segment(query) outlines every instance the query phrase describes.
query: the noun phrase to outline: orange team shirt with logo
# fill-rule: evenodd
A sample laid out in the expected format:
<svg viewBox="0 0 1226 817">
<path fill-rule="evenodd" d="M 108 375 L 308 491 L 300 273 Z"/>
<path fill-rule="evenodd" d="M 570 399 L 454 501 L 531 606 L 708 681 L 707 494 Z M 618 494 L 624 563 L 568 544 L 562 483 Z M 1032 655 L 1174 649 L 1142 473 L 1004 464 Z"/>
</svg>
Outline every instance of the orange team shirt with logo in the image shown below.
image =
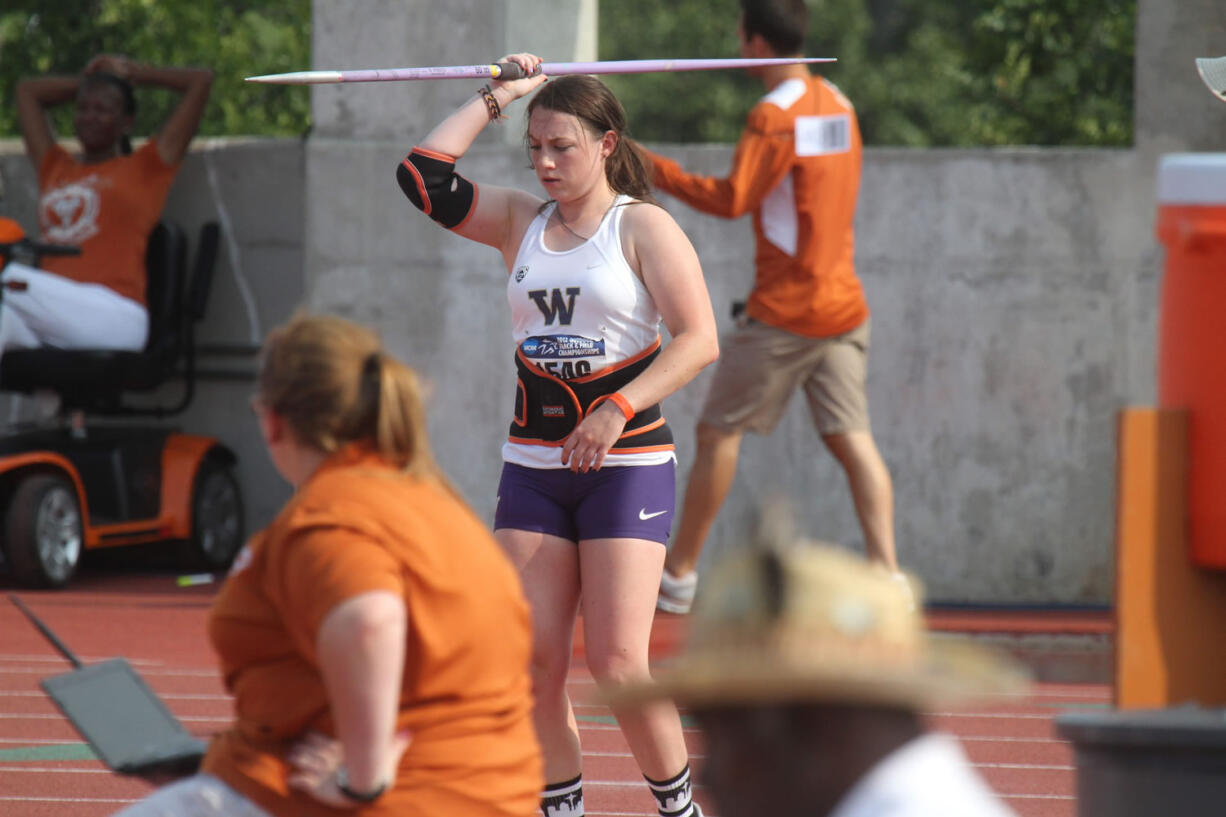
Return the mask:
<svg viewBox="0 0 1226 817">
<path fill-rule="evenodd" d="M 148 237 L 159 219 L 178 167 L 164 163 L 152 139 L 131 154 L 96 163 L 82 164 L 58 144 L 46 152 L 39 169 L 40 198 L 39 221 L 44 242 L 80 246 L 81 255 L 43 258 L 40 268 L 79 282 L 101 284 L 138 303 L 145 304 L 146 275 L 145 258 Z"/>
<path fill-rule="evenodd" d="M 785 80 L 770 91 L 750 112 L 727 178 L 719 179 L 687 173 L 673 160 L 652 154 L 655 186 L 699 210 L 731 219 L 752 211 L 755 242 L 755 283 L 746 305 L 749 317 L 806 337 L 828 337 L 849 331 L 866 321 L 869 311 L 854 265 L 854 218 L 861 171 L 861 140 L 853 105 L 834 85 L 817 76 Z"/>
<path fill-rule="evenodd" d="M 236 724 L 212 740 L 201 769 L 218 777 L 275 816 L 334 817 L 338 812 L 287 786 L 286 750 L 308 730 L 336 736 L 316 654 L 316 640 L 322 621 L 340 603 L 366 591 L 387 590 L 403 596 L 407 609 L 408 640 L 397 724 L 413 736 L 392 785 L 376 802 L 358 810 L 361 815 L 504 817 L 531 817 L 537 813 L 543 778 L 540 752 L 531 718 L 531 619 L 516 571 L 479 519 L 442 485 L 402 474 L 370 453 L 351 447 L 332 456 L 300 489 L 271 524 L 241 553 L 210 611 L 209 632 L 236 709 Z"/>
</svg>

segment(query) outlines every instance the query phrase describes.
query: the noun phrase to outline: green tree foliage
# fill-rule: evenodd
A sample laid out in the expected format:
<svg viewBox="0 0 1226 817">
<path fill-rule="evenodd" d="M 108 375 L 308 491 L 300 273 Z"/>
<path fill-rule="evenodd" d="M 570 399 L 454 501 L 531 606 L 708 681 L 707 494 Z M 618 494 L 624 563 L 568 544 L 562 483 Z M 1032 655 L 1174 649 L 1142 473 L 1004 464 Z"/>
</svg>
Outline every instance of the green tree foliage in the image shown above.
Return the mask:
<svg viewBox="0 0 1226 817">
<path fill-rule="evenodd" d="M 613 75 L 602 77 L 626 107 L 631 134 L 648 141 L 699 142 L 732 142 L 738 137 L 745 113 L 762 90 L 757 82 L 740 71 L 699 72 Z M 599 58 L 606 60 L 634 59 L 735 57 L 739 54 L 735 29 L 737 0 L 685 0 L 663 3 L 658 0 L 605 0 L 599 4 Z"/>
<path fill-rule="evenodd" d="M 856 103 L 867 144 L 906 146 L 1043 145 L 1128 145 L 1132 137 L 1133 36 L 1136 0 L 811 0 L 812 22 L 806 53 L 839 58 L 823 72 Z M 0 9 L 0 137 L 17 135 L 12 89 L 19 77 L 46 72 L 75 73 L 97 52 L 119 52 L 153 63 L 208 65 L 218 76 L 202 128 L 203 135 L 245 134 L 296 135 L 309 126 L 309 90 L 303 87 L 244 84 L 243 76 L 304 69 L 310 66 L 310 0 L 5 0 Z M 610 77 L 609 82 L 627 106 L 633 134 L 647 141 L 730 142 L 737 138 L 745 113 L 762 93 L 761 85 L 737 70 Z M 601 0 L 598 40 L 601 59 L 736 56 L 737 0 Z M 150 133 L 174 102 L 171 94 L 143 89 L 136 133 Z M 57 112 L 57 131 L 70 133 L 69 111 Z"/>
<path fill-rule="evenodd" d="M 915 146 L 1052 145 L 1119 146 L 1131 143 L 1135 0 L 811 0 L 811 25 L 805 53 L 839 59 L 821 72 L 841 87 L 856 105 L 867 144 Z M 647 141 L 736 141 L 746 111 L 762 93 L 761 85 L 737 71 L 620 76 L 609 81 L 625 104 L 634 134 Z M 600 52 L 603 59 L 736 56 L 737 0 L 607 0 L 600 5 Z"/>
<path fill-rule="evenodd" d="M 44 73 L 77 74 L 96 53 L 122 53 L 145 62 L 163 65 L 199 65 L 213 69 L 217 77 L 201 129 L 202 135 L 298 135 L 306 131 L 309 121 L 309 89 L 244 83 L 245 76 L 310 68 L 311 0 L 4 0 L 0 13 L 0 136 L 18 136 L 13 90 L 18 78 Z M 175 103 L 175 95 L 159 89 L 137 89 L 138 116 L 135 134 L 142 135 L 153 132 Z M 53 115 L 57 132 L 62 136 L 72 133 L 70 105 Z"/>
</svg>

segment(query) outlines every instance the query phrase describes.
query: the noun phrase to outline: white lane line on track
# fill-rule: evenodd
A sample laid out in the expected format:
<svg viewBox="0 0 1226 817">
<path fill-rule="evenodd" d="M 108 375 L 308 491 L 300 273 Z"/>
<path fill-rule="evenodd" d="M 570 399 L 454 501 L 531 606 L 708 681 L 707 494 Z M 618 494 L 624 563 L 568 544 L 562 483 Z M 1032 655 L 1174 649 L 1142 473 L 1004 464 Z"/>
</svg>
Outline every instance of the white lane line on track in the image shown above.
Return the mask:
<svg viewBox="0 0 1226 817">
<path fill-rule="evenodd" d="M 215 694 L 201 693 L 197 694 L 187 693 L 169 693 L 155 690 L 160 698 L 164 700 L 186 700 L 232 702 L 231 696 L 222 694 Z M 47 694 L 40 690 L 0 690 L 0 697 L 31 697 L 46 698 Z"/>
<path fill-rule="evenodd" d="M 1044 743 L 1063 744 L 1067 742 L 1060 739 L 1048 737 L 1023 737 L 1001 736 L 977 736 L 957 735 L 955 732 L 955 737 L 964 742 L 1038 743 Z"/>
<path fill-rule="evenodd" d="M 998 797 L 1006 799 L 1029 800 L 1045 800 L 1076 801 L 1076 795 L 1034 794 L 1015 794 L 996 792 Z"/>
<path fill-rule="evenodd" d="M 1024 701 L 1030 699 L 1049 699 L 1047 698 L 1086 700 L 1098 700 L 1109 701 L 1112 696 L 1111 690 L 1106 686 L 1101 690 L 1067 691 L 1045 690 L 1032 690 L 1027 693 L 986 693 L 982 696 L 986 699 L 999 700 L 1011 700 Z"/>
<path fill-rule="evenodd" d="M 37 797 L 0 796 L 0 801 L 54 803 L 95 803 L 118 804 L 129 804 L 137 802 L 139 798 L 73 798 Z"/>
<path fill-rule="evenodd" d="M 600 752 L 584 750 L 582 753 L 584 757 L 599 757 L 622 758 L 632 759 L 633 755 L 629 751 L 621 752 Z M 705 759 L 705 754 L 692 754 L 687 755 L 691 760 L 700 759 Z"/>
<path fill-rule="evenodd" d="M 631 812 L 595 811 L 587 809 L 585 803 L 585 813 L 586 817 L 643 817 L 645 812 L 641 811 Z M 714 812 L 704 811 L 704 817 L 719 817 Z"/>
<path fill-rule="evenodd" d="M 970 718 L 1015 719 L 1040 720 L 1052 720 L 1054 715 L 1047 713 L 1011 713 L 989 712 L 972 712 L 952 711 L 950 712 L 929 712 L 924 714 L 935 717 Z"/>
<path fill-rule="evenodd" d="M 166 668 L 142 668 L 141 675 L 148 677 L 204 677 L 217 680 L 220 684 L 221 679 L 220 675 L 216 669 L 188 669 Z M 49 671 L 40 667 L 0 666 L 0 674 L 11 674 L 15 675 L 28 674 L 44 674 Z"/>
<path fill-rule="evenodd" d="M 610 724 L 594 723 L 586 721 L 581 721 L 579 725 L 580 732 L 587 731 L 611 731 L 620 732 L 621 730 L 619 726 L 615 724 Z M 695 727 L 689 727 L 683 726 L 682 733 L 695 735 L 700 734 L 700 730 Z"/>
<path fill-rule="evenodd" d="M 26 720 L 68 722 L 63 714 L 52 714 L 36 713 L 32 714 L 10 713 L 0 713 L 0 721 L 17 721 Z M 177 720 L 186 723 L 213 723 L 227 725 L 233 723 L 234 719 L 230 714 L 211 716 L 198 716 L 176 715 Z"/>
<path fill-rule="evenodd" d="M 0 654 L 0 662 L 33 663 L 54 663 L 59 665 L 72 666 L 62 656 L 46 655 L 30 655 Z M 127 658 L 130 664 L 141 666 L 160 666 L 165 665 L 163 661 L 151 659 Z M 108 660 L 116 656 L 78 656 L 82 663 L 87 664 Z"/>
<path fill-rule="evenodd" d="M 1046 764 L 998 763 L 971 763 L 975 767 L 984 768 L 1030 770 L 1075 771 L 1076 767 L 1068 765 Z M 633 759 L 633 755 L 629 752 L 600 752 L 583 750 L 583 757 L 615 758 L 622 759 Z M 691 761 L 705 760 L 705 754 L 697 754 L 693 753 L 688 756 Z"/>
<path fill-rule="evenodd" d="M 116 773 L 107 768 L 99 767 L 95 768 L 77 767 L 33 767 L 11 766 L 0 766 L 0 772 L 9 773 L 39 773 L 72 774 L 97 774 L 112 775 Z"/>
<path fill-rule="evenodd" d="M 645 811 L 626 812 L 604 811 L 594 811 L 585 807 L 585 817 L 643 817 Z M 707 811 L 703 812 L 704 817 L 718 817 L 717 813 Z"/>
<path fill-rule="evenodd" d="M 65 719 L 62 714 L 48 714 L 32 713 L 28 714 L 20 713 L 0 713 L 0 719 L 15 720 L 54 720 L 61 721 Z"/>
<path fill-rule="evenodd" d="M 1040 794 L 1017 794 L 996 792 L 997 796 L 1006 799 L 1029 800 L 1047 800 L 1070 801 L 1076 800 L 1076 795 Z M 635 788 L 644 786 L 642 781 L 633 782 L 605 781 L 590 780 L 585 778 L 583 782 L 585 787 L 592 786 L 601 786 L 617 788 Z M 590 812 L 591 817 L 600 814 L 616 814 L 612 812 Z"/>
<path fill-rule="evenodd" d="M 1026 692 L 1005 692 L 985 693 L 983 699 L 1024 701 L 1028 699 L 1049 698 L 1089 699 L 1098 700 L 1111 699 L 1111 688 L 1107 685 L 1088 684 L 1083 687 L 1055 687 L 1043 686 L 1031 689 Z M 594 686 L 596 682 L 590 675 L 572 673 L 567 680 L 567 685 L 584 686 Z"/>
</svg>

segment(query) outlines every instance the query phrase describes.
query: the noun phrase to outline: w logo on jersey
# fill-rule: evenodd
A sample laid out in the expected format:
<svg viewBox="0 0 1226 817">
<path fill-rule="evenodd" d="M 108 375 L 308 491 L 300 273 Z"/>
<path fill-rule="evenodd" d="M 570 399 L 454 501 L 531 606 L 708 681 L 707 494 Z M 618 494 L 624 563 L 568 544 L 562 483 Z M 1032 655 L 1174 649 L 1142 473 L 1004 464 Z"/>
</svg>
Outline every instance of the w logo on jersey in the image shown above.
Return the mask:
<svg viewBox="0 0 1226 817">
<path fill-rule="evenodd" d="M 553 325 L 556 318 L 559 325 L 570 325 L 573 319 L 575 299 L 580 293 L 581 287 L 568 287 L 565 291 L 565 298 L 561 289 L 556 288 L 550 291 L 542 290 L 530 290 L 527 294 L 538 307 L 545 319 L 545 326 Z M 549 301 L 545 300 L 548 293 Z"/>
</svg>

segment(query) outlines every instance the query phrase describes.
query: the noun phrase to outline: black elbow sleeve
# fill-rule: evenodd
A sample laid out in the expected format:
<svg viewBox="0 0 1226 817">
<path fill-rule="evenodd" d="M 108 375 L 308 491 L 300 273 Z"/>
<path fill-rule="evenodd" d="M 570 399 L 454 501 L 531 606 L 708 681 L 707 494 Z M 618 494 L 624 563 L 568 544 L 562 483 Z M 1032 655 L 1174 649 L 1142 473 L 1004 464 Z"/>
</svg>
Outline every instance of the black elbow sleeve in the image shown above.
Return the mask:
<svg viewBox="0 0 1226 817">
<path fill-rule="evenodd" d="M 397 167 L 397 181 L 408 199 L 428 216 L 443 226 L 450 229 L 462 224 L 471 213 L 476 199 L 476 189 L 473 184 L 455 171 L 455 160 L 440 154 L 415 148 Z"/>
</svg>

